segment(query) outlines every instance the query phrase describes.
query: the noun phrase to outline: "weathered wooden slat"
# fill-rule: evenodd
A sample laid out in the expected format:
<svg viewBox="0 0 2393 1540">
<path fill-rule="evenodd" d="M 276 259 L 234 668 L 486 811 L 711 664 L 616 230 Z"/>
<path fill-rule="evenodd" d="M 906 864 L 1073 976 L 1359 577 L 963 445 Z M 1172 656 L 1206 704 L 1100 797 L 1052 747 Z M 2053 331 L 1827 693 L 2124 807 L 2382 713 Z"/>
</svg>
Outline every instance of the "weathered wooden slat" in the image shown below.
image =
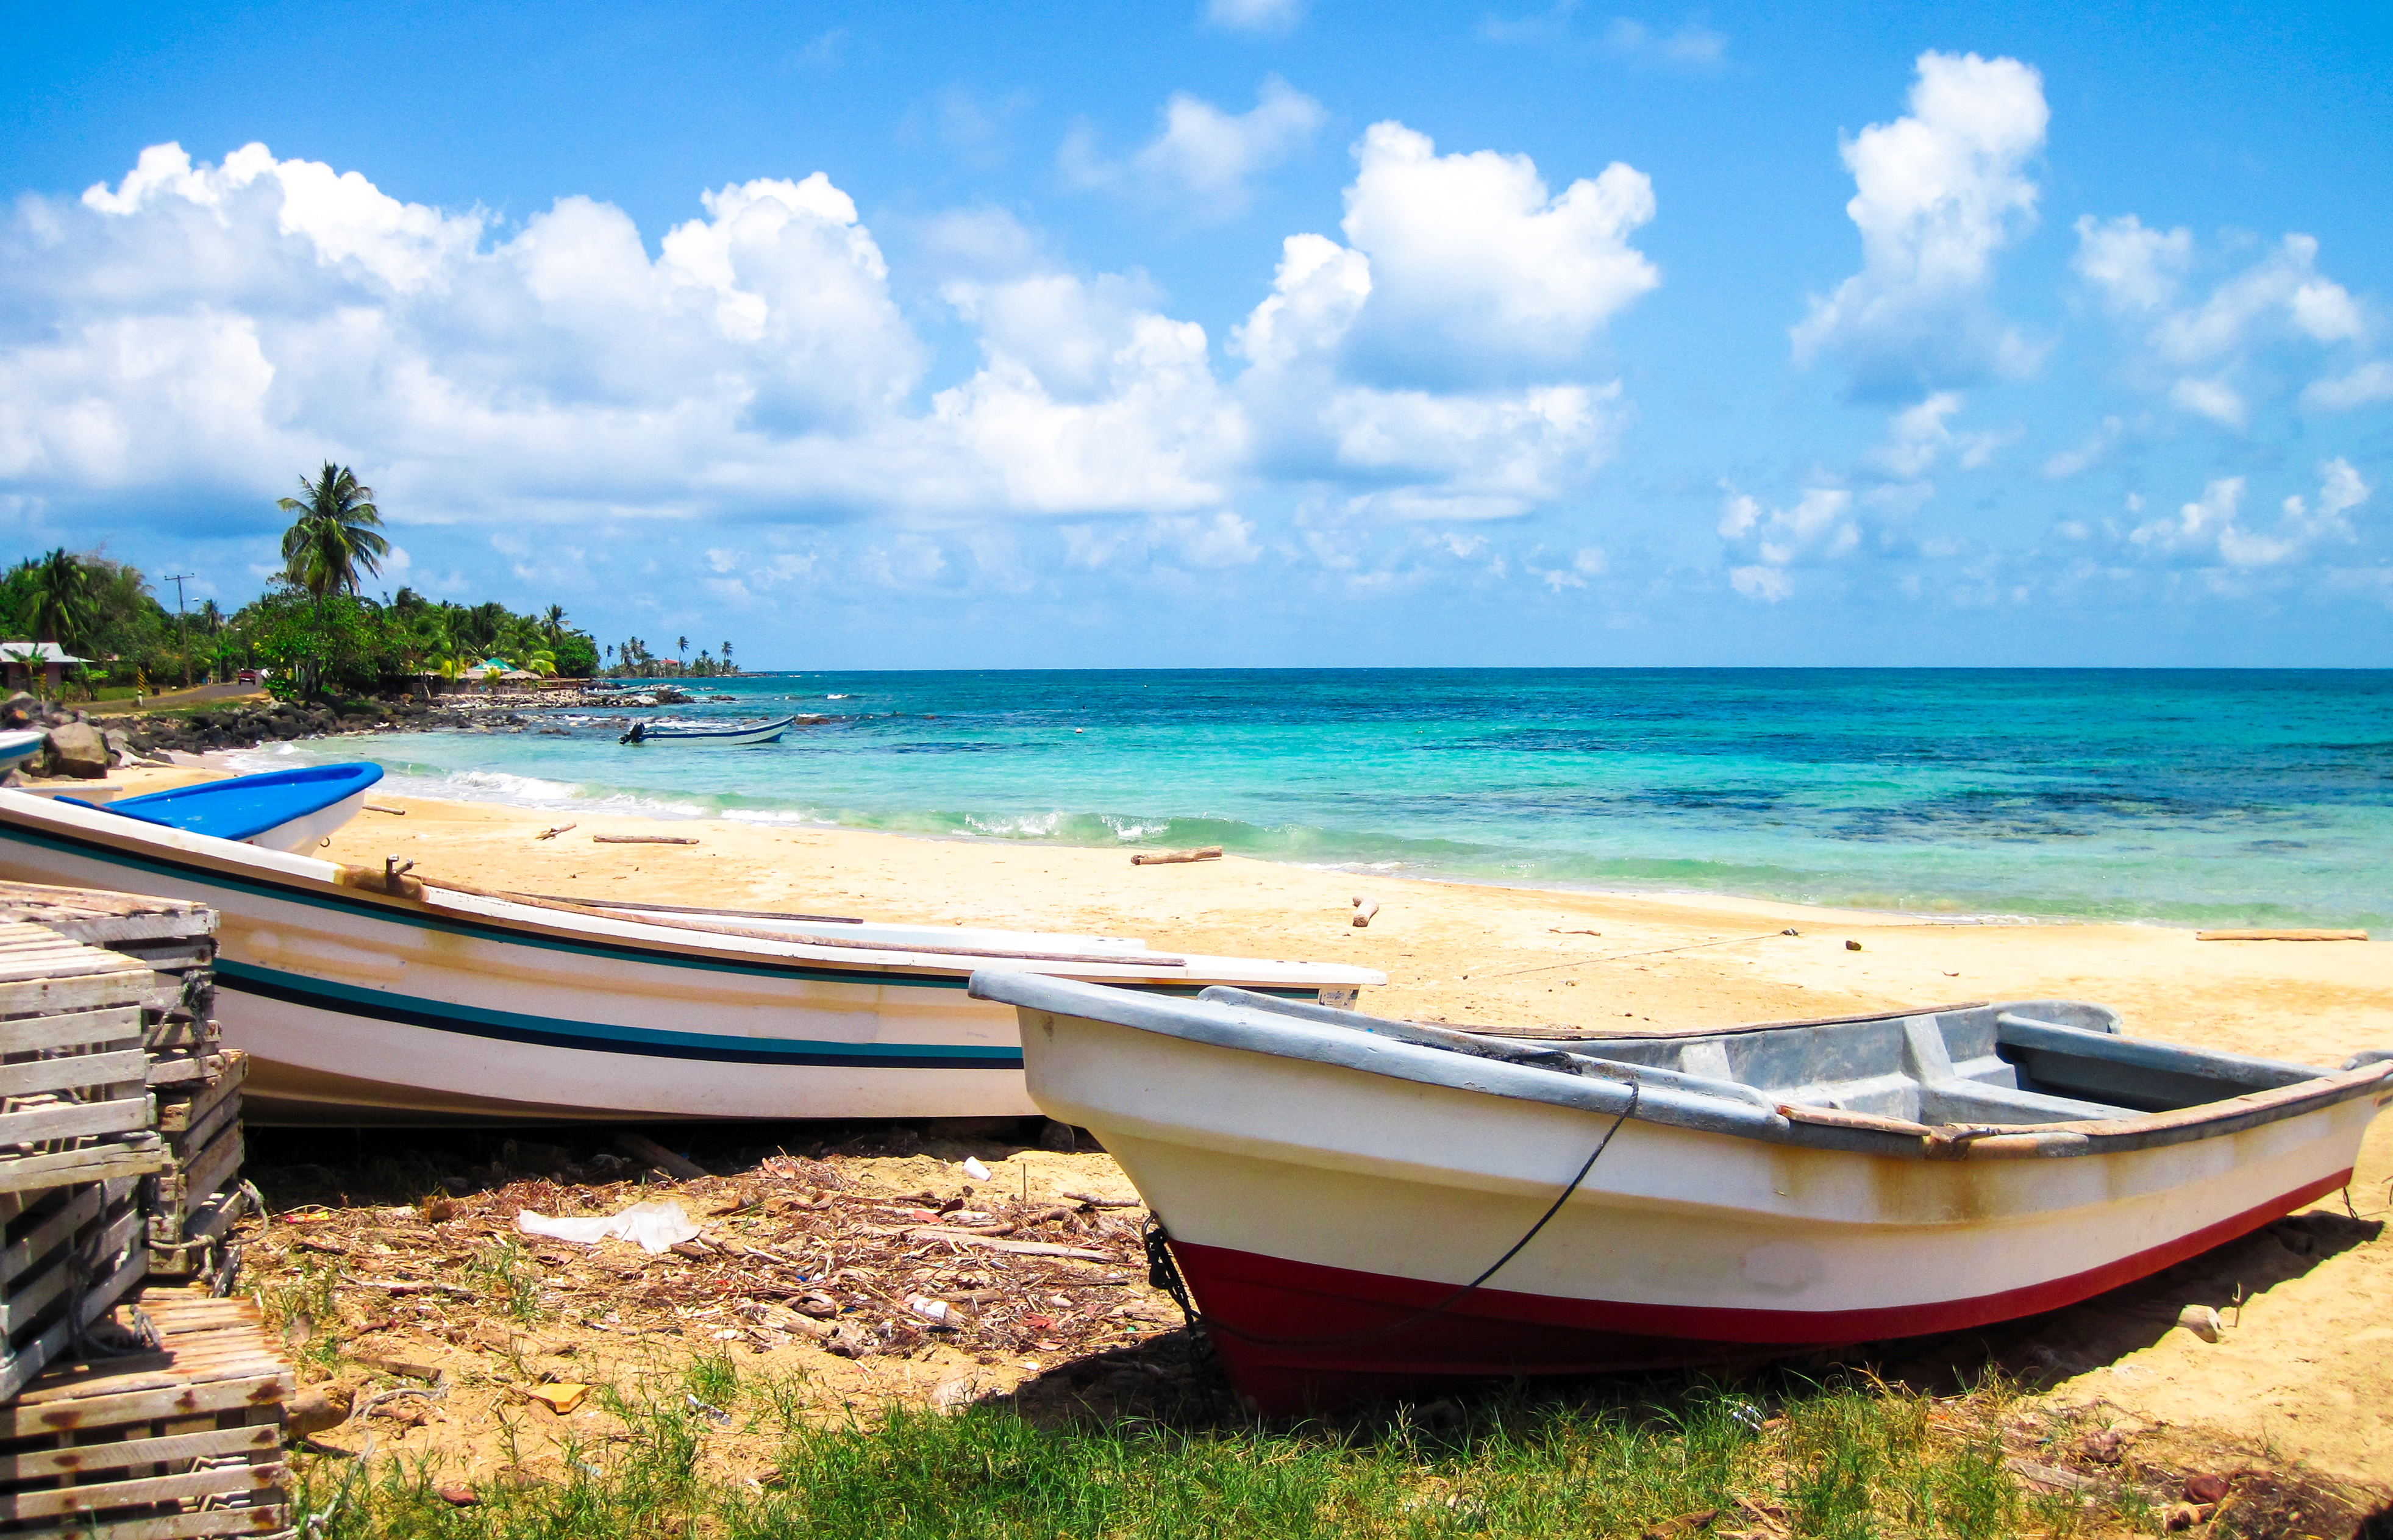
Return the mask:
<svg viewBox="0 0 2393 1540">
<path fill-rule="evenodd" d="M 0 1455 L 0 1482 L 119 1470 L 140 1465 L 173 1462 L 255 1451 L 274 1451 L 280 1448 L 280 1429 L 269 1424 L 167 1436 L 67 1445 L 55 1449 Z"/>
<path fill-rule="evenodd" d="M 46 1057 L 0 1064 L 0 1096 L 14 1097 L 82 1087 L 107 1087 L 143 1080 L 148 1072 L 149 1055 L 137 1046 L 128 1050 Z"/>
<path fill-rule="evenodd" d="M 0 1055 L 69 1047 L 142 1043 L 144 1031 L 142 1011 L 138 1004 L 127 1004 L 102 1010 L 80 1011 L 0 1021 Z"/>
<path fill-rule="evenodd" d="M 0 1158 L 0 1194 L 47 1189 L 69 1184 L 142 1176 L 165 1168 L 172 1161 L 172 1153 L 151 1134 L 133 1133 L 115 1142 L 70 1151 Z"/>
<path fill-rule="evenodd" d="M 0 1115 L 0 1145 L 25 1143 L 65 1137 L 147 1129 L 154 1120 L 154 1105 L 145 1088 L 137 1083 L 129 1089 L 139 1094 L 128 1094 L 117 1099 L 77 1105 L 60 1105 Z"/>
<path fill-rule="evenodd" d="M 200 1540 L 203 1537 L 243 1535 L 277 1536 L 289 1534 L 292 1522 L 289 1508 L 279 1493 L 249 1494 L 245 1499 L 193 1512 L 139 1520 L 118 1520 L 103 1525 L 94 1533 L 80 1519 L 62 1519 L 55 1522 L 11 1532 L 11 1540 L 20 1536 L 42 1540 L 51 1536 L 74 1535 L 80 1540 Z"/>
<path fill-rule="evenodd" d="M 20 1398 L 13 1406 L 0 1407 L 0 1437 L 15 1439 L 77 1429 L 111 1427 L 130 1422 L 229 1410 L 288 1401 L 295 1383 L 294 1373 L 285 1365 L 279 1373 L 195 1382 L 177 1377 L 174 1383 L 111 1394 L 88 1393 L 57 1400 L 35 1400 L 38 1391 Z"/>
<path fill-rule="evenodd" d="M 65 1190 L 54 1211 L 34 1221 L 30 1229 L 0 1253 L 0 1288 L 5 1288 L 38 1263 L 47 1259 L 52 1251 L 103 1211 L 104 1192 L 97 1182 Z"/>
<path fill-rule="evenodd" d="M 218 1077 L 187 1095 L 161 1099 L 159 1113 L 161 1132 L 193 1135 L 203 1127 L 209 1114 L 220 1108 L 229 1098 L 235 1098 L 249 1075 L 248 1054 L 235 1049 L 222 1053 L 223 1068 Z"/>
<path fill-rule="evenodd" d="M 280 1488 L 287 1474 L 287 1468 L 280 1464 L 262 1466 L 242 1464 L 165 1477 L 0 1494 L 0 1520 L 16 1520 L 95 1512 L 106 1508 L 209 1495 Z"/>
<path fill-rule="evenodd" d="M 43 1319 L 53 1305 L 83 1283 L 84 1267 L 92 1262 L 105 1263 L 119 1257 L 144 1227 L 144 1216 L 128 1206 L 122 1214 L 102 1218 L 98 1227 L 76 1233 L 71 1244 L 54 1248 L 0 1297 L 0 1336 L 10 1338 Z M 144 1256 L 143 1248 L 134 1247 L 134 1255 Z"/>
<path fill-rule="evenodd" d="M 139 1005 L 150 985 L 150 974 L 125 971 L 80 976 L 0 982 L 0 1018 Z"/>
<path fill-rule="evenodd" d="M 202 1084 L 223 1073 L 223 1062 L 220 1054 L 152 1054 L 148 1061 L 148 1084 L 154 1087 L 177 1087 Z"/>
</svg>

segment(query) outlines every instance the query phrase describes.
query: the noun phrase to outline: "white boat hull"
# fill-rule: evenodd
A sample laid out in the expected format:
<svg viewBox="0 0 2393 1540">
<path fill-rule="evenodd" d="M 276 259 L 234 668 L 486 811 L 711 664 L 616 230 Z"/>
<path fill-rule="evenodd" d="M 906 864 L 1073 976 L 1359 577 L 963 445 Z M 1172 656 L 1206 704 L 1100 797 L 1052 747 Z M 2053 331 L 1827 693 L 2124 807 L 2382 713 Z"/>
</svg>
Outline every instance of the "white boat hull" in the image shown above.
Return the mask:
<svg viewBox="0 0 2393 1540">
<path fill-rule="evenodd" d="M 1535 1227 L 1617 1116 L 1368 1071 L 1367 1064 L 1285 1058 L 1026 1004 L 1023 1031 L 1030 1094 L 1047 1115 L 1092 1129 L 1170 1230 L 1173 1253 L 1238 1385 L 1265 1411 L 1290 1411 L 1362 1385 L 1442 1375 L 1570 1373 L 1702 1363 L 1967 1328 L 2061 1307 L 2195 1255 L 2344 1185 L 2386 1089 L 2216 1137 L 2070 1158 L 1902 1158 L 1781 1143 L 1629 1117 L 1550 1222 L 1483 1288 L 1453 1297 Z"/>
<path fill-rule="evenodd" d="M 1078 942 L 1121 961 L 1013 964 L 1180 993 L 1233 978 L 1301 996 L 1380 981 L 1365 970 L 1191 957 L 1179 968 L 1131 943 L 911 928 L 812 925 L 869 945 L 839 946 L 691 931 L 664 921 L 608 918 L 435 891 L 425 903 L 339 886 L 331 863 L 147 826 L 30 799 L 0 799 L 0 879 L 198 900 L 218 913 L 217 1008 L 227 1044 L 252 1054 L 247 1105 L 266 1119 L 296 1122 L 701 1118 L 896 1118 L 1030 1114 L 1013 1010 L 967 997 L 969 959 L 909 949 L 942 946 L 1004 950 L 1027 942 Z"/>
</svg>

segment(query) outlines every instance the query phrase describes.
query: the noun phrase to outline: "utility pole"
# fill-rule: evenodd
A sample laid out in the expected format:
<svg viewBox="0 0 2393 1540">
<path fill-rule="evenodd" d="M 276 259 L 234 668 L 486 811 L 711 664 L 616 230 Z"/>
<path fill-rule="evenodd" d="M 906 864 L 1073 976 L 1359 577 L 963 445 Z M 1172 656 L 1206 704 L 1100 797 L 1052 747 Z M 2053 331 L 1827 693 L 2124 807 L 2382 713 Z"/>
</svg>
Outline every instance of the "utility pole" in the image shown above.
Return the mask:
<svg viewBox="0 0 2393 1540">
<path fill-rule="evenodd" d="M 185 686 L 189 687 L 191 682 L 190 640 L 185 607 L 184 582 L 198 574 L 169 575 L 160 581 L 174 581 L 177 590 L 177 626 L 185 669 Z"/>
</svg>

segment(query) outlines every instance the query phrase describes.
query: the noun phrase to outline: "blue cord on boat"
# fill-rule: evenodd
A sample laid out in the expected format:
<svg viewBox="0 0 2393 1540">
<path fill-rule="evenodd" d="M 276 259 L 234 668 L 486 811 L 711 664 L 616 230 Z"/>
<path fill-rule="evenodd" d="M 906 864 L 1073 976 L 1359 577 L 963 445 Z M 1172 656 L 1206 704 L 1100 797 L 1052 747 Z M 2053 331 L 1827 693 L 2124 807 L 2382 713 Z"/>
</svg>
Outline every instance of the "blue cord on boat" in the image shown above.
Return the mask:
<svg viewBox="0 0 2393 1540">
<path fill-rule="evenodd" d="M 1170 1236 L 1159 1218 L 1152 1216 L 1143 1237 L 1149 1264 L 1149 1285 L 1168 1293 L 1181 1308 L 1189 1326 L 1200 1325 L 1256 1346 L 1281 1348 L 1314 1348 L 1346 1346 L 1375 1340 L 1411 1328 L 1443 1313 L 1485 1284 L 1536 1237 L 1582 1183 L 1620 1129 L 1639 1109 L 1642 1084 L 1631 1077 L 1629 1099 L 1585 1162 L 1536 1222 L 1508 1250 L 1479 1275 L 1438 1303 L 1389 1325 L 1340 1337 L 1306 1338 L 1264 1337 L 1232 1326 L 1196 1310 L 1170 1250 Z"/>
</svg>

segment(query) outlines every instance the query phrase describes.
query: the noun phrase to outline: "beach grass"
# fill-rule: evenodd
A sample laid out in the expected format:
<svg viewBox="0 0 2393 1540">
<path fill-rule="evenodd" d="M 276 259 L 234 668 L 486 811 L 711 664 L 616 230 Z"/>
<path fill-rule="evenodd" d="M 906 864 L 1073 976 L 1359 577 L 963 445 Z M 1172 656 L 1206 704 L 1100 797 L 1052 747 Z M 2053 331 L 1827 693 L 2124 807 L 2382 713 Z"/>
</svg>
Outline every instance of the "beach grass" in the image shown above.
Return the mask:
<svg viewBox="0 0 2393 1540">
<path fill-rule="evenodd" d="M 2009 1465 L 2021 1434 L 2003 1386 L 1942 1400 L 1866 1379 L 1781 1384 L 1770 1394 L 1690 1383 L 1654 1399 L 1602 1390 L 1558 1397 L 1514 1390 L 1294 1426 L 1174 1424 L 1170 1418 L 1035 1418 L 1002 1400 L 948 1412 L 904 1406 L 826 1412 L 792 1379 L 741 1378 L 728 1359 L 697 1359 L 683 1377 L 603 1395 L 621 1427 L 607 1441 L 566 1448 L 558 1475 L 503 1472 L 477 1482 L 468 1504 L 435 1472 L 396 1462 L 301 1461 L 298 1503 L 327 1540 L 438 1536 L 569 1540 L 603 1536 L 930 1540 L 1032 1537 L 1583 1536 L 1628 1540 L 1984 1540 L 2157 1531 L 2151 1495 L 2129 1481 L 2039 1495 Z"/>
</svg>

